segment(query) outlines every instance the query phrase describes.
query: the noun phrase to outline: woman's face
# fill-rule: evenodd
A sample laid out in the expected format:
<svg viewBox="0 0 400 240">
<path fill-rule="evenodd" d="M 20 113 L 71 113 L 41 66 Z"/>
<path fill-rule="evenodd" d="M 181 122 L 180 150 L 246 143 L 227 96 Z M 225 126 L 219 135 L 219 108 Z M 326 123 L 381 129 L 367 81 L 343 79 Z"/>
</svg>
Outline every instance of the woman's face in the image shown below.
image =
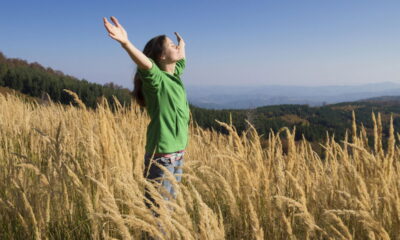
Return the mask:
<svg viewBox="0 0 400 240">
<path fill-rule="evenodd" d="M 170 38 L 166 37 L 164 44 L 164 51 L 163 53 L 165 58 L 164 61 L 169 63 L 178 61 L 180 58 L 178 46 L 174 44 L 174 43 Z"/>
</svg>

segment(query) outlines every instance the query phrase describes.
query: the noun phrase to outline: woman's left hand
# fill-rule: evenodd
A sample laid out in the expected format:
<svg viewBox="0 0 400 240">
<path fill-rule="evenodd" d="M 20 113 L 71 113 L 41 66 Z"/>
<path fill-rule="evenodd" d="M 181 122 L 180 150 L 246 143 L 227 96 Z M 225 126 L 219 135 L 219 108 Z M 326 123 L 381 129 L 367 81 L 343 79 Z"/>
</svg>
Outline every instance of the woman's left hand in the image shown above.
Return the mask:
<svg viewBox="0 0 400 240">
<path fill-rule="evenodd" d="M 181 36 L 178 34 L 180 33 L 174 32 L 175 36 L 176 35 L 179 47 L 180 46 L 185 44 L 185 43 Z"/>
<path fill-rule="evenodd" d="M 176 35 L 178 43 L 178 47 L 181 57 L 181 58 L 185 58 L 185 43 L 181 36 L 176 32 L 173 33 Z"/>
</svg>

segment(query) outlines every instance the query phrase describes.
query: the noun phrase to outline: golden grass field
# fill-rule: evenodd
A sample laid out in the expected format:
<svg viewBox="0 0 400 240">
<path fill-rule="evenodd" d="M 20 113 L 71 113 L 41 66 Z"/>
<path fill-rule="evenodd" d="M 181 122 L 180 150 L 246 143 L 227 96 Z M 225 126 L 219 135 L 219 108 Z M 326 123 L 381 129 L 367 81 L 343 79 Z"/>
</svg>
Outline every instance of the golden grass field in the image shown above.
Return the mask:
<svg viewBox="0 0 400 240">
<path fill-rule="evenodd" d="M 142 239 L 146 231 L 150 236 L 164 238 L 156 222 L 166 229 L 167 235 L 164 239 L 244 239 L 400 239 L 400 152 L 395 140 L 400 141 L 400 135 L 395 133 L 391 123 L 387 149 L 382 149 L 382 128 L 379 114 L 371 116 L 375 124 L 373 149 L 368 148 L 365 128 L 355 125 L 355 116 L 353 111 L 353 127 L 345 139 L 335 140 L 333 136 L 328 136 L 326 142 L 320 143 L 326 151 L 324 159 L 320 158 L 306 141 L 294 142 L 293 129 L 283 128 L 277 133 L 269 133 L 266 147 L 261 147 L 260 138 L 251 126 L 241 138 L 232 126 L 222 123 L 230 132 L 229 136 L 201 129 L 192 122 L 190 129 L 190 140 L 184 164 L 182 182 L 173 184 L 179 190 L 177 199 L 169 202 L 163 201 L 156 187 L 142 177 L 146 127 L 149 121 L 148 116 L 137 107 L 125 108 L 121 106 L 113 113 L 103 101 L 96 110 L 87 109 L 81 104 L 77 107 L 55 104 L 43 105 L 25 102 L 13 95 L 0 96 L 0 239 Z M 160 219 L 155 218 L 144 204 L 144 186 L 151 189 L 154 196 L 160 204 Z M 284 131 L 288 144 L 287 151 L 283 151 L 281 135 Z"/>
</svg>

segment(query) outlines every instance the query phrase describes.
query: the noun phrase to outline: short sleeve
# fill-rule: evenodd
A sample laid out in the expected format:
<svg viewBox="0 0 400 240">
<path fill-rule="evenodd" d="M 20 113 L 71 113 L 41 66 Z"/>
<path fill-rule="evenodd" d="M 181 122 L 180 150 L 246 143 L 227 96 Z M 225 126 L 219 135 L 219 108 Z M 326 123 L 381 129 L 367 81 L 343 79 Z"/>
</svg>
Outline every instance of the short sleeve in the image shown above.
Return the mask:
<svg viewBox="0 0 400 240">
<path fill-rule="evenodd" d="M 156 64 L 150 57 L 149 59 L 152 63 L 152 67 L 149 69 L 148 70 L 137 68 L 137 72 L 138 72 L 140 77 L 143 79 L 143 83 L 144 85 L 153 89 L 158 89 L 162 80 L 163 76 L 163 73 Z"/>
<path fill-rule="evenodd" d="M 182 75 L 185 68 L 186 63 L 186 59 L 184 58 L 181 59 L 176 62 L 175 70 L 175 74 L 179 76 Z"/>
</svg>

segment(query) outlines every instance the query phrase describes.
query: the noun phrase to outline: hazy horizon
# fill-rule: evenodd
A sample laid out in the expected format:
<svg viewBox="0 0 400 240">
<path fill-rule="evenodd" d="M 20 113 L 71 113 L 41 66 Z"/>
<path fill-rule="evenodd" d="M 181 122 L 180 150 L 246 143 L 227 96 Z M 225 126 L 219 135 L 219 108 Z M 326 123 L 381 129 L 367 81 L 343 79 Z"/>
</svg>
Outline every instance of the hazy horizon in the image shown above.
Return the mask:
<svg viewBox="0 0 400 240">
<path fill-rule="evenodd" d="M 230 1 L 198 1 L 190 2 L 181 0 L 172 2 L 147 1 L 143 2 L 121 1 L 117 3 L 101 1 L 95 3 L 91 2 L 68 1 L 54 2 L 46 0 L 40 3 L 19 1 L 5 2 L 0 15 L 0 26 L 4 34 L 0 35 L 0 51 L 9 58 L 19 58 L 32 62 L 36 62 L 75 77 L 102 84 L 110 81 L 132 90 L 132 79 L 135 69 L 135 65 L 121 46 L 107 35 L 102 22 L 102 17 L 116 16 L 126 29 L 133 44 L 140 49 L 151 38 L 159 34 L 165 34 L 175 41 L 174 31 L 179 32 L 186 42 L 187 66 L 182 79 L 188 85 L 216 85 L 254 86 L 265 85 L 308 86 L 348 86 L 372 83 L 391 82 L 400 83 L 400 33 L 398 29 L 400 2 L 392 1 L 379 2 L 358 0 L 349 2 L 344 0 L 332 2 L 312 1 L 303 2 L 293 1 L 256 1 L 252 2 Z"/>
</svg>

